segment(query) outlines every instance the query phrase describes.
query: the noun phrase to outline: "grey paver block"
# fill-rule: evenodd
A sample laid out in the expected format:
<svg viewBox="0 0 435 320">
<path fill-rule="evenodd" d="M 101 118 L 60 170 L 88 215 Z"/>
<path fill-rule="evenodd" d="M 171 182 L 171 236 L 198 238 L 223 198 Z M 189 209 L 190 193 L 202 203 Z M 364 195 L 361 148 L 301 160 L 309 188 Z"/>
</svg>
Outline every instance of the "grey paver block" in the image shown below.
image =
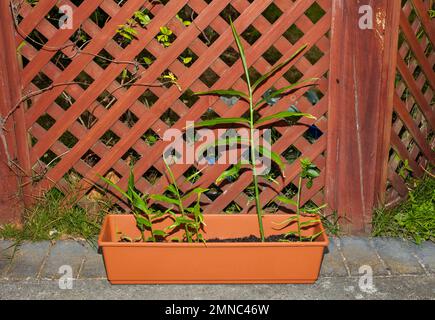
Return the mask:
<svg viewBox="0 0 435 320">
<path fill-rule="evenodd" d="M 105 278 L 106 274 L 105 267 L 102 255 L 98 253 L 97 249 L 88 245 L 86 246 L 87 250 L 84 264 L 79 276 L 79 278 L 84 279 L 88 279 Z"/>
<path fill-rule="evenodd" d="M 44 278 L 50 278 L 57 279 L 61 277 L 65 273 L 60 273 L 59 270 L 62 266 L 71 266 L 73 274 L 73 278 L 77 278 L 79 270 L 85 257 L 86 253 L 86 249 L 84 243 L 73 241 L 59 241 L 52 247 L 50 253 L 44 266 L 42 270 L 41 277 Z"/>
<path fill-rule="evenodd" d="M 37 277 L 41 267 L 46 257 L 50 247 L 50 242 L 46 241 L 45 242 L 31 243 L 24 243 L 20 245 L 15 254 L 6 275 L 9 277 L 18 279 L 33 278 Z"/>
<path fill-rule="evenodd" d="M 339 276 L 343 277 L 348 275 L 345 267 L 344 262 L 338 248 L 339 242 L 341 240 L 332 238 L 330 240 L 330 244 L 327 251 L 325 253 L 323 260 L 321 271 L 321 276 L 325 276 L 330 277 L 335 276 Z"/>
<path fill-rule="evenodd" d="M 382 238 L 374 238 L 373 241 L 374 246 L 392 274 L 423 274 L 424 270 L 421 266 L 414 254 L 413 247 L 409 242 L 404 241 L 400 239 Z"/>
<path fill-rule="evenodd" d="M 13 247 L 13 242 L 9 241 L 0 241 L 0 277 L 3 276 L 6 271 L 10 265 L 13 254 Z"/>
<path fill-rule="evenodd" d="M 383 265 L 381 261 L 378 257 L 375 250 L 370 244 L 368 238 L 362 238 L 350 237 L 341 239 L 341 249 L 346 259 L 346 262 L 350 270 L 352 276 L 358 276 L 360 267 L 365 266 L 369 266 L 373 269 L 374 275 L 388 275 L 388 271 Z"/>
<path fill-rule="evenodd" d="M 427 242 L 425 243 L 424 243 L 420 246 L 416 246 L 415 251 L 417 255 L 421 260 L 425 266 L 428 271 L 434 274 L 435 274 L 435 244 L 431 242 Z"/>
</svg>

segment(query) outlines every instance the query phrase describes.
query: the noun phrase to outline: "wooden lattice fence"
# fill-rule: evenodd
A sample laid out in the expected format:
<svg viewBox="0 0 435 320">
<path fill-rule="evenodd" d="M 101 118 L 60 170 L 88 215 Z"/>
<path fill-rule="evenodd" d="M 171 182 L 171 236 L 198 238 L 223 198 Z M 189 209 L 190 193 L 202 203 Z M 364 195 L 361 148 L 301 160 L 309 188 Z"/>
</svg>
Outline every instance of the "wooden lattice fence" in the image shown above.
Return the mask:
<svg viewBox="0 0 435 320">
<path fill-rule="evenodd" d="M 162 193 L 167 183 L 161 156 L 165 143 L 157 140 L 154 145 L 142 137 L 147 133 L 160 140 L 168 127 L 182 129 L 188 120 L 198 120 L 211 110 L 221 117 L 242 116 L 247 110 L 247 105 L 241 102 L 231 108 L 219 99 L 202 98 L 196 101 L 189 97 L 191 91 L 203 91 L 209 87 L 215 88 L 230 87 L 243 90 L 246 83 L 241 79 L 243 72 L 240 61 L 234 62 L 236 49 L 229 29 L 228 18 L 221 13 L 230 14 L 235 20 L 237 29 L 253 33 L 245 43 L 253 72 L 265 72 L 273 65 L 287 58 L 306 42 L 314 54 L 304 56 L 291 66 L 291 71 L 284 75 L 278 74 L 269 85 L 284 86 L 301 77 L 321 77 L 327 72 L 329 64 L 329 41 L 326 35 L 330 25 L 330 1 L 304 1 L 295 5 L 287 1 L 218 1 L 208 4 L 203 1 L 169 1 L 167 5 L 151 5 L 145 1 L 128 1 L 121 7 L 111 0 L 101 1 L 83 1 L 77 11 L 80 15 L 73 24 L 77 27 L 65 35 L 65 31 L 56 29 L 45 17 L 57 1 L 48 1 L 45 10 L 24 3 L 19 13 L 23 20 L 19 23 L 20 34 L 28 35 L 37 32 L 44 38 L 49 39 L 44 45 L 51 47 L 67 46 L 77 36 L 85 34 L 90 40 L 79 55 L 72 45 L 60 51 L 39 50 L 30 40 L 21 50 L 25 63 L 21 74 L 26 91 L 36 91 L 43 78 L 54 84 L 84 79 L 92 84 L 85 88 L 78 85 L 57 87 L 34 99 L 26 112 L 26 123 L 33 140 L 31 151 L 31 164 L 34 169 L 43 163 L 50 164 L 45 178 L 36 184 L 36 188 L 46 189 L 57 183 L 72 169 L 84 179 L 83 187 L 88 191 L 98 182 L 98 174 L 115 173 L 123 187 L 129 172 L 129 161 L 134 159 L 138 188 L 147 192 Z M 246 173 L 237 183 L 222 188 L 213 184 L 218 175 L 227 168 L 222 165 L 205 171 L 197 183 L 209 187 L 214 191 L 212 199 L 204 199 L 208 212 L 222 211 L 231 204 L 236 208 L 248 209 L 249 196 L 243 191 L 250 185 L 250 179 Z M 325 136 L 313 144 L 303 136 L 307 128 L 277 128 L 274 150 L 284 154 L 290 146 L 295 149 L 288 152 L 298 153 L 315 158 L 320 168 L 324 169 Z M 116 29 L 144 5 L 154 17 L 146 29 L 138 28 L 138 39 L 123 48 L 113 39 Z M 158 83 L 160 76 L 168 70 L 178 77 L 181 93 L 177 87 L 135 87 L 118 89 L 108 100 L 108 94 L 120 86 L 121 75 L 126 66 L 131 74 L 144 74 L 136 83 Z M 315 113 L 321 119 L 317 125 L 326 132 L 326 119 L 322 118 L 328 108 L 325 97 L 314 108 L 305 97 L 299 100 L 301 110 Z M 102 50 L 119 61 L 140 60 L 142 54 L 153 61 L 149 67 L 107 62 L 103 67 L 93 55 L 102 54 Z M 164 48 L 155 38 L 162 26 L 169 26 L 176 38 L 170 47 Z M 183 174 L 204 168 L 179 165 L 173 171 L 185 188 L 190 188 Z M 323 183 L 321 178 L 307 197 L 322 202 L 321 191 Z M 98 26 L 89 17 L 97 13 L 109 15 L 104 25 Z M 285 185 L 291 184 L 298 172 L 295 166 L 289 168 Z M 283 99 L 274 110 L 286 110 L 293 103 L 288 99 Z M 186 16 L 195 18 L 190 26 L 183 25 L 175 16 Z M 195 57 L 189 66 L 184 65 L 179 59 L 183 54 Z M 315 9 L 323 11 L 322 16 L 313 22 L 309 16 Z M 323 97 L 327 92 L 327 82 L 323 77 L 319 87 Z M 271 200 L 274 194 L 263 193 L 264 200 Z M 75 5 L 67 0 L 59 4 Z M 17 47 L 23 39 L 17 35 Z M 201 33 L 202 28 L 209 32 L 209 36 Z M 102 101 L 111 103 L 110 109 Z"/>
<path fill-rule="evenodd" d="M 262 190 L 261 195 L 262 203 L 268 203 L 280 192 L 291 195 L 297 191 L 296 182 L 299 172 L 298 158 L 310 157 L 323 173 L 311 189 L 304 190 L 303 202 L 320 205 L 326 201 L 344 215 L 348 215 L 337 200 L 346 184 L 331 177 L 335 171 L 332 161 L 327 165 L 327 147 L 339 148 L 335 138 L 346 126 L 340 126 L 336 111 L 342 107 L 341 95 L 347 95 L 344 86 L 354 80 L 339 76 L 341 63 L 332 53 L 356 50 L 348 43 L 342 43 L 336 28 L 344 27 L 347 18 L 358 17 L 357 2 L 338 0 L 182 0 L 160 1 L 134 0 L 12 0 L 12 15 L 7 4 L 1 4 L 1 15 L 13 26 L 11 39 L 3 39 L 3 45 L 13 45 L 19 56 L 20 74 L 8 74 L 21 84 L 21 98 L 10 99 L 9 106 L 1 114 L 15 113 L 13 121 L 21 116 L 23 129 L 15 133 L 18 146 L 9 150 L 16 165 L 15 172 L 21 176 L 25 202 L 30 203 L 32 197 L 54 187 L 65 190 L 72 179 L 78 183 L 84 199 L 98 197 L 103 186 L 99 176 L 105 176 L 125 187 L 132 164 L 139 190 L 150 193 L 163 193 L 168 183 L 161 154 L 169 143 L 161 140 L 168 128 L 183 129 L 187 122 L 214 117 L 241 117 L 248 111 L 248 105 L 242 101 L 230 101 L 213 97 L 195 97 L 192 92 L 223 88 L 246 89 L 242 66 L 229 26 L 230 18 L 242 36 L 252 77 L 257 77 L 292 55 L 305 43 L 309 47 L 284 70 L 279 72 L 263 86 L 260 95 L 270 88 L 286 86 L 296 81 L 315 77 L 319 79 L 316 88 L 309 87 L 283 98 L 272 108 L 261 110 L 264 116 L 294 107 L 317 116 L 317 120 L 304 120 L 305 126 L 277 126 L 273 131 L 273 149 L 287 164 L 285 178 L 271 173 L 278 183 Z M 433 48 L 434 26 L 428 15 L 431 0 L 404 1 L 400 21 L 400 40 L 394 109 L 388 177 L 388 201 L 406 195 L 403 169 L 405 159 L 416 175 L 422 175 L 424 166 L 433 161 L 433 114 L 434 62 Z M 174 165 L 174 173 L 184 191 L 198 185 L 211 190 L 202 197 L 205 212 L 251 213 L 253 201 L 250 172 L 245 172 L 233 183 L 215 184 L 215 180 L 229 165 L 194 165 Z M 396 0 L 382 0 L 373 2 L 377 17 L 383 12 L 382 21 L 375 31 L 398 33 L 398 14 L 389 14 L 387 10 L 400 10 Z M 74 10 L 72 28 L 61 29 L 58 22 L 64 14 L 58 10 L 66 5 Z M 369 52 L 373 55 L 397 51 L 397 40 L 392 37 L 380 48 Z M 386 65 L 379 73 L 378 80 L 384 80 L 395 71 Z M 367 211 L 386 190 L 382 189 L 360 211 Z M 376 151 L 391 139 L 368 142 Z M 144 24 L 135 16 L 139 10 L 151 19 Z M 372 31 L 368 35 L 370 46 L 380 42 Z M 391 127 L 391 112 L 385 112 L 386 119 L 385 128 Z M 135 30 L 129 36 L 123 36 L 121 32 L 128 26 Z M 356 8 L 356 14 L 346 16 L 347 6 Z M 362 230 L 367 223 L 365 217 L 354 229 Z M 186 182 L 186 177 L 197 172 L 198 179 Z M 392 99 L 378 99 L 376 104 L 385 110 L 383 103 Z M 370 85 L 370 79 L 361 78 L 358 83 Z M 328 123 L 328 113 L 332 111 L 334 123 Z M 371 175 L 370 170 L 363 167 L 359 173 Z M 379 151 L 379 163 L 388 161 Z M 349 152 L 347 159 L 352 163 L 354 155 Z M 172 73 L 177 81 L 167 80 Z M 364 189 L 364 181 L 355 184 Z M 353 201 L 351 195 L 342 203 Z M 356 205 L 355 217 L 361 213 Z M 377 94 L 387 94 L 382 88 Z M 334 95 L 329 95 L 332 84 Z M 349 128 L 348 136 L 355 133 Z M 367 108 L 377 107 L 367 103 Z"/>
<path fill-rule="evenodd" d="M 397 75 L 395 85 L 393 123 L 391 134 L 391 143 L 392 147 L 389 160 L 388 187 L 388 203 L 392 204 L 406 196 L 408 190 L 406 183 L 410 176 L 419 177 L 423 176 L 425 168 L 430 164 L 434 164 L 434 148 L 435 144 L 434 133 L 435 124 L 434 109 L 434 101 L 435 75 L 434 71 L 435 57 L 433 45 L 435 41 L 435 27 L 434 23 L 427 14 L 431 7 L 433 1 L 402 1 L 402 10 L 400 18 L 399 51 L 397 62 Z"/>
</svg>

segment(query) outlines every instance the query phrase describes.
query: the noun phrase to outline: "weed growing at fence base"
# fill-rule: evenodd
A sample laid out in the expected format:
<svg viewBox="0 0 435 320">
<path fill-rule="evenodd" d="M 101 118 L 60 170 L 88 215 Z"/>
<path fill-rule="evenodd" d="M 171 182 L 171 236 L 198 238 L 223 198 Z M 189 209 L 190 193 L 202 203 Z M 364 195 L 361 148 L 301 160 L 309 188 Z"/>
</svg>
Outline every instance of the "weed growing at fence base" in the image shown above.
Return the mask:
<svg viewBox="0 0 435 320">
<path fill-rule="evenodd" d="M 409 194 L 409 198 L 405 202 L 394 208 L 388 209 L 382 208 L 375 211 L 373 222 L 373 235 L 378 236 L 399 237 L 412 240 L 419 244 L 425 241 L 430 241 L 435 242 L 435 179 L 428 176 L 417 183 L 416 188 Z"/>
<path fill-rule="evenodd" d="M 87 213 L 86 210 L 71 202 L 66 200 L 62 193 L 56 189 L 52 189 L 32 208 L 27 210 L 24 219 L 24 224 L 21 229 L 13 225 L 8 225 L 0 226 L 0 238 L 11 240 L 18 242 L 25 241 L 38 241 L 62 239 L 67 237 L 80 238 L 90 241 L 95 239 L 99 232 L 102 219 L 103 213 L 92 216 Z"/>
<path fill-rule="evenodd" d="M 336 211 L 335 211 L 330 214 L 325 214 L 319 213 L 323 225 L 325 229 L 326 234 L 330 236 L 339 237 L 342 235 L 342 232 L 340 224 L 340 217 Z"/>
</svg>

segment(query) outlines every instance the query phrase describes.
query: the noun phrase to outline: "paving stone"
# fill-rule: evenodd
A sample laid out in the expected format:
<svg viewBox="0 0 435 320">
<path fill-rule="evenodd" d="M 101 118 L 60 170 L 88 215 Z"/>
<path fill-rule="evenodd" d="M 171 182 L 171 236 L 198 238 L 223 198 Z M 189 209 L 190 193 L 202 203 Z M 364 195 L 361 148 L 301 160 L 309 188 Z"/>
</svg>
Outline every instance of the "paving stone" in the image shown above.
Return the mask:
<svg viewBox="0 0 435 320">
<path fill-rule="evenodd" d="M 423 274 L 424 270 L 421 266 L 414 254 L 413 248 L 411 244 L 400 239 L 382 238 L 374 238 L 373 241 L 374 246 L 392 274 L 398 275 L 401 274 Z"/>
<path fill-rule="evenodd" d="M 428 271 L 434 274 L 435 274 L 435 244 L 431 242 L 427 242 L 425 243 L 424 243 L 420 246 L 416 246 L 415 251 L 417 255 L 421 260 L 425 266 Z"/>
<path fill-rule="evenodd" d="M 0 277 L 3 276 L 10 265 L 13 254 L 13 248 L 10 246 L 13 246 L 13 242 L 9 241 L 0 241 Z"/>
<path fill-rule="evenodd" d="M 343 259 L 338 249 L 339 242 L 340 240 L 336 238 L 330 238 L 330 244 L 327 250 L 325 250 L 325 254 L 323 260 L 321 271 L 321 276 L 331 277 L 334 276 L 338 276 L 343 277 L 348 275 L 344 263 Z"/>
<path fill-rule="evenodd" d="M 73 241 L 59 241 L 52 247 L 49 255 L 42 271 L 41 276 L 43 278 L 48 278 L 57 279 L 64 275 L 64 270 L 61 274 L 59 271 L 62 266 L 70 266 L 72 269 L 73 275 L 72 273 L 73 278 L 77 278 L 79 270 L 86 255 L 86 249 L 84 243 Z"/>
<path fill-rule="evenodd" d="M 87 250 L 84 264 L 79 276 L 82 279 L 91 279 L 106 278 L 106 274 L 105 267 L 102 255 L 98 253 L 97 249 L 88 245 L 86 247 Z"/>
<path fill-rule="evenodd" d="M 340 243 L 342 252 L 346 259 L 346 262 L 350 270 L 352 276 L 358 276 L 360 267 L 365 266 L 369 266 L 372 268 L 374 275 L 388 275 L 388 272 L 377 255 L 373 247 L 369 244 L 369 239 L 363 238 L 350 237 L 348 238 L 343 238 Z"/>
<path fill-rule="evenodd" d="M 45 242 L 31 243 L 24 243 L 19 246 L 14 256 L 10 267 L 7 272 L 6 276 L 12 278 L 17 279 L 36 278 L 46 257 L 50 247 L 50 242 L 46 241 Z"/>
</svg>

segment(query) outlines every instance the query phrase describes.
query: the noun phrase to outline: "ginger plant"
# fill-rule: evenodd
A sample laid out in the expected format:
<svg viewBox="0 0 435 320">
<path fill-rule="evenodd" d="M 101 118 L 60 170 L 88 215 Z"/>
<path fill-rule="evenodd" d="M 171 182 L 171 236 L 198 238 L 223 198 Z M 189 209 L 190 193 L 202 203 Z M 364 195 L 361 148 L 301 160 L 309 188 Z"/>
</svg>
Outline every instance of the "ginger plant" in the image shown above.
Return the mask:
<svg viewBox="0 0 435 320">
<path fill-rule="evenodd" d="M 322 231 L 309 236 L 303 236 L 303 229 L 313 227 L 321 222 L 320 218 L 312 215 L 317 215 L 320 211 L 326 207 L 326 204 L 320 207 L 310 208 L 306 208 L 301 205 L 301 199 L 303 186 L 303 182 L 306 181 L 306 186 L 309 190 L 313 185 L 313 181 L 320 175 L 316 166 L 312 163 L 310 159 L 305 158 L 300 160 L 301 172 L 298 181 L 298 190 L 295 201 L 288 197 L 284 196 L 279 196 L 274 200 L 288 205 L 292 205 L 296 207 L 296 215 L 276 225 L 282 226 L 284 228 L 296 222 L 297 227 L 297 231 L 290 231 L 285 233 L 283 241 L 288 241 L 288 237 L 295 237 L 300 241 L 313 241 L 324 232 Z M 309 215 L 314 218 L 303 222 L 301 221 L 301 217 Z"/>
<path fill-rule="evenodd" d="M 164 158 L 164 161 L 171 184 L 167 188 L 168 195 L 151 195 L 151 199 L 164 203 L 169 206 L 176 206 L 178 209 L 178 215 L 174 213 L 172 208 L 168 211 L 175 222 L 164 230 L 169 231 L 180 227 L 184 232 L 183 240 L 184 240 L 190 243 L 195 242 L 206 242 L 201 232 L 201 229 L 204 225 L 204 218 L 201 210 L 200 199 L 202 194 L 208 191 L 207 189 L 197 188 L 188 191 L 183 195 L 174 175 L 170 167 Z M 185 207 L 184 202 L 193 196 L 196 196 L 196 201 L 193 207 Z M 187 180 L 191 180 L 190 176 Z"/>
<path fill-rule="evenodd" d="M 202 194 L 208 191 L 207 189 L 197 188 L 182 194 L 171 169 L 165 160 L 166 169 L 171 183 L 167 188 L 168 195 L 154 195 L 142 194 L 135 189 L 135 178 L 132 170 L 130 170 L 127 191 L 122 190 L 118 185 L 105 177 L 100 178 L 111 186 L 127 199 L 131 207 L 133 215 L 136 221 L 136 225 L 141 233 L 141 238 L 134 241 L 152 242 L 164 241 L 178 228 L 184 229 L 183 239 L 179 239 L 180 241 L 195 242 L 206 242 L 201 232 L 204 222 L 204 218 L 201 210 L 200 199 Z M 156 229 L 155 222 L 164 218 L 169 218 L 173 220 L 172 224 L 164 229 Z M 155 209 L 152 205 L 152 200 L 165 204 L 166 208 L 162 210 Z M 194 196 L 196 197 L 196 201 L 192 207 L 185 207 L 184 202 Z M 128 240 L 133 241 L 131 238 L 124 236 L 122 240 Z M 149 231 L 150 235 L 147 239 L 145 235 L 145 231 Z M 176 214 L 174 211 L 174 206 L 179 210 Z"/>
<path fill-rule="evenodd" d="M 279 98 L 316 79 L 310 79 L 296 83 L 290 85 L 282 88 L 269 90 L 259 99 L 255 100 L 254 95 L 264 83 L 278 72 L 284 68 L 306 49 L 307 45 L 302 46 L 287 60 L 273 68 L 254 82 L 251 79 L 244 48 L 240 38 L 233 23 L 231 21 L 231 27 L 235 41 L 239 51 L 247 84 L 247 91 L 245 92 L 230 89 L 228 90 L 214 90 L 206 92 L 200 92 L 194 93 L 199 96 L 210 95 L 225 97 L 236 97 L 243 100 L 249 104 L 249 116 L 246 118 L 218 118 L 201 122 L 194 124 L 195 128 L 210 127 L 221 125 L 232 125 L 249 127 L 249 139 L 228 139 L 216 141 L 217 145 L 242 144 L 248 144 L 250 151 L 250 171 L 252 169 L 255 198 L 255 203 L 261 240 L 264 242 L 265 238 L 263 222 L 263 208 L 260 201 L 259 174 L 256 164 L 258 159 L 257 155 L 261 154 L 270 159 L 279 166 L 282 172 L 284 172 L 285 166 L 279 155 L 263 146 L 257 146 L 255 139 L 255 130 L 275 122 L 287 119 L 299 119 L 303 117 L 312 119 L 316 119 L 313 115 L 294 111 L 284 111 L 255 120 L 259 109 L 266 105 L 271 105 Z M 220 176 L 216 182 L 219 182 L 226 178 L 238 176 L 239 172 L 242 168 L 241 164 L 237 164 Z"/>
<path fill-rule="evenodd" d="M 136 221 L 136 225 L 141 233 L 141 240 L 144 242 L 157 242 L 157 237 L 165 238 L 169 234 L 164 230 L 159 230 L 154 228 L 154 222 L 167 214 L 169 210 L 163 212 L 152 208 L 149 204 L 150 198 L 147 194 L 142 194 L 135 189 L 135 177 L 132 169 L 131 168 L 128 183 L 127 191 L 122 190 L 118 185 L 105 177 L 101 177 L 101 179 L 111 186 L 127 199 L 131 206 L 132 212 Z M 150 231 L 150 237 L 146 239 L 145 234 L 146 229 Z"/>
</svg>

